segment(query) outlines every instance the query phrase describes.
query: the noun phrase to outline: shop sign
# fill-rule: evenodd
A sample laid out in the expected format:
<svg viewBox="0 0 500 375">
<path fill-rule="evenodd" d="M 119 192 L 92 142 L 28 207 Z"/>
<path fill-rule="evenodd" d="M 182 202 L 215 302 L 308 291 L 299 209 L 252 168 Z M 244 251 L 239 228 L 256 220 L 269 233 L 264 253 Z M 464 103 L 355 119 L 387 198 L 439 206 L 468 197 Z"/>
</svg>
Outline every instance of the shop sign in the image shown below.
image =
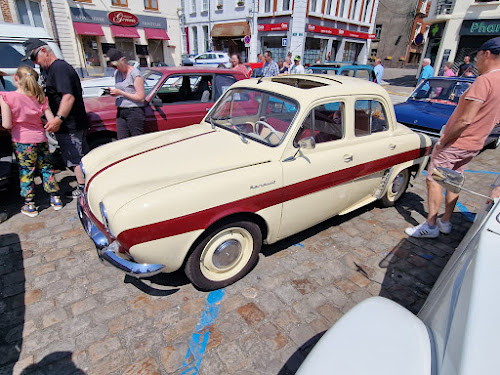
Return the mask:
<svg viewBox="0 0 500 375">
<path fill-rule="evenodd" d="M 355 38 L 364 39 L 375 39 L 375 34 L 371 34 L 360 32 L 355 32 L 347 30 L 340 29 L 308 24 L 307 27 L 307 31 L 331 35 L 335 35 Z"/>
<path fill-rule="evenodd" d="M 493 36 L 500 35 L 500 20 L 496 19 L 491 20 L 473 20 L 463 21 L 460 32 L 460 35 L 489 35 Z"/>
<path fill-rule="evenodd" d="M 137 17 L 135 15 L 128 12 L 119 11 L 116 11 L 108 13 L 108 18 L 110 22 L 116 25 L 123 26 L 133 26 L 137 25 L 139 21 Z"/>
<path fill-rule="evenodd" d="M 258 24 L 258 31 L 284 31 L 288 30 L 288 23 L 284 22 L 280 22 L 282 23 L 272 24 Z"/>
</svg>

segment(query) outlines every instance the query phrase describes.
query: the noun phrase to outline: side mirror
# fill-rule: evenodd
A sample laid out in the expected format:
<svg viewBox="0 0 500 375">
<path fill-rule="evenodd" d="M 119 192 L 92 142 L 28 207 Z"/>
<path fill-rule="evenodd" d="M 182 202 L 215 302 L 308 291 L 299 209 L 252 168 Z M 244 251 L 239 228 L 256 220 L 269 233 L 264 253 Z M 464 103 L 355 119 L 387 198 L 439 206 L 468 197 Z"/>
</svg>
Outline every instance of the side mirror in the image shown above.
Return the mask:
<svg viewBox="0 0 500 375">
<path fill-rule="evenodd" d="M 446 168 L 440 167 L 436 167 L 432 172 L 432 178 L 438 183 L 446 189 L 452 192 L 457 194 L 461 191 L 465 181 L 465 176 L 455 171 Z"/>
<path fill-rule="evenodd" d="M 161 107 L 163 104 L 162 100 L 156 96 L 152 99 L 151 104 L 155 109 Z"/>
<path fill-rule="evenodd" d="M 311 136 L 303 139 L 299 141 L 299 148 L 304 149 L 314 149 L 316 144 L 314 137 Z"/>
</svg>

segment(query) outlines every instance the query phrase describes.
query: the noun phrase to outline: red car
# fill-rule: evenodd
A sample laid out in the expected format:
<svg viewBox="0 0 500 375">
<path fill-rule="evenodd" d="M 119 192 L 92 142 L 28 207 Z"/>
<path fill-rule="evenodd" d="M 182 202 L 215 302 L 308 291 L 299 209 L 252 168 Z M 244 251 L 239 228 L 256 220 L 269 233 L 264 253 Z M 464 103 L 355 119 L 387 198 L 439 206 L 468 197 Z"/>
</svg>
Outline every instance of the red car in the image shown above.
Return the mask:
<svg viewBox="0 0 500 375">
<path fill-rule="evenodd" d="M 235 70 L 197 67 L 160 67 L 148 69 L 142 72 L 145 81 L 146 99 L 146 119 L 145 128 L 146 132 L 151 132 L 183 127 L 200 122 L 214 103 L 234 82 L 246 78 L 242 73 Z M 91 149 L 116 139 L 116 113 L 115 98 L 108 95 L 84 99 L 86 110 L 91 124 L 87 139 Z"/>
<path fill-rule="evenodd" d="M 252 72 L 256 69 L 260 69 L 263 67 L 264 63 L 262 62 L 247 62 L 249 63 L 244 63 L 248 70 L 248 76 L 251 77 L 252 77 Z"/>
</svg>

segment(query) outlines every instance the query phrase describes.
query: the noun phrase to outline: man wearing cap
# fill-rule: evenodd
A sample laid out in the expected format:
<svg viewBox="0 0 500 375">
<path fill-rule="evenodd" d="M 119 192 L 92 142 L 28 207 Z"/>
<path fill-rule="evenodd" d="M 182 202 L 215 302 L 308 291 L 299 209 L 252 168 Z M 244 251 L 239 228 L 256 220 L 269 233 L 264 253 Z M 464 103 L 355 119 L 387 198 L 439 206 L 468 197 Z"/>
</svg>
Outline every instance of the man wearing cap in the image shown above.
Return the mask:
<svg viewBox="0 0 500 375">
<path fill-rule="evenodd" d="M 294 64 L 290 69 L 290 74 L 304 74 L 305 72 L 305 70 L 303 66 L 300 62 L 301 60 L 300 56 L 296 55 L 294 59 Z"/>
<path fill-rule="evenodd" d="M 79 77 L 73 67 L 63 60 L 57 58 L 49 46 L 44 42 L 38 39 L 28 39 L 24 44 L 26 54 L 23 60 L 30 60 L 41 67 L 43 83 L 50 107 L 55 116 L 53 120 L 47 122 L 45 128 L 47 132 L 55 133 L 66 166 L 74 171 L 78 187 L 66 196 L 70 198 L 79 198 L 84 185 L 84 179 L 80 164 L 81 159 L 87 150 L 85 135 L 89 125 L 82 96 L 82 90 Z"/>
<path fill-rule="evenodd" d="M 427 221 L 415 227 L 406 228 L 405 232 L 412 237 L 435 238 L 441 233 L 447 234 L 451 232 L 452 227 L 450 219 L 459 195 L 448 190 L 446 194 L 445 213 L 439 218 L 438 213 L 443 197 L 441 186 L 431 178 L 431 173 L 438 166 L 448 168 L 461 173 L 466 169 L 468 163 L 484 146 L 484 142 L 495 126 L 500 120 L 500 52 L 500 36 L 486 41 L 480 48 L 476 57 L 477 61 L 476 66 L 480 75 L 475 81 L 461 96 L 457 106 L 447 123 L 441 136 L 432 153 L 427 175 L 428 203 L 428 212 Z"/>
</svg>

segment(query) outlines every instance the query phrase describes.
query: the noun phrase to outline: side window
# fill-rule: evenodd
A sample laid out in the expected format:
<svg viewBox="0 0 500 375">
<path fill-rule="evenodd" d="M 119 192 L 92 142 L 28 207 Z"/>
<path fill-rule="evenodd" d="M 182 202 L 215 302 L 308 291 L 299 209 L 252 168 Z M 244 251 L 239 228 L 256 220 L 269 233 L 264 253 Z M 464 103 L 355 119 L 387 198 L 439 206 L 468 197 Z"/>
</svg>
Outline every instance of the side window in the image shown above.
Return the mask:
<svg viewBox="0 0 500 375">
<path fill-rule="evenodd" d="M 211 99 L 212 76 L 188 75 L 175 75 L 167 78 L 167 79 L 157 92 L 157 96 L 162 100 L 163 104 L 177 103 L 181 102 L 194 101 L 210 101 Z"/>
<path fill-rule="evenodd" d="M 370 80 L 370 75 L 368 70 L 362 69 L 358 69 L 356 73 L 356 78 L 358 78 L 366 80 Z"/>
<path fill-rule="evenodd" d="M 352 69 L 347 69 L 345 70 L 341 70 L 340 75 L 345 76 L 354 77 L 354 70 Z"/>
<path fill-rule="evenodd" d="M 388 128 L 386 113 L 382 104 L 375 100 L 358 100 L 355 104 L 355 136 L 363 136 L 387 130 Z"/>
<path fill-rule="evenodd" d="M 232 75 L 228 74 L 216 74 L 214 78 L 214 91 L 212 100 L 215 101 L 234 83 L 238 80 Z"/>
<path fill-rule="evenodd" d="M 324 143 L 340 139 L 342 139 L 344 135 L 344 125 L 345 117 L 344 102 L 333 102 L 315 107 L 309 114 L 299 130 L 295 138 L 295 144 L 302 139 L 313 136 L 316 143 Z"/>
<path fill-rule="evenodd" d="M 195 59 L 198 60 L 203 60 L 207 59 L 207 55 L 205 54 L 203 54 L 199 56 Z"/>
<path fill-rule="evenodd" d="M 216 59 L 216 57 L 217 59 L 216 54 L 209 54 L 208 57 L 208 59 Z"/>
</svg>

